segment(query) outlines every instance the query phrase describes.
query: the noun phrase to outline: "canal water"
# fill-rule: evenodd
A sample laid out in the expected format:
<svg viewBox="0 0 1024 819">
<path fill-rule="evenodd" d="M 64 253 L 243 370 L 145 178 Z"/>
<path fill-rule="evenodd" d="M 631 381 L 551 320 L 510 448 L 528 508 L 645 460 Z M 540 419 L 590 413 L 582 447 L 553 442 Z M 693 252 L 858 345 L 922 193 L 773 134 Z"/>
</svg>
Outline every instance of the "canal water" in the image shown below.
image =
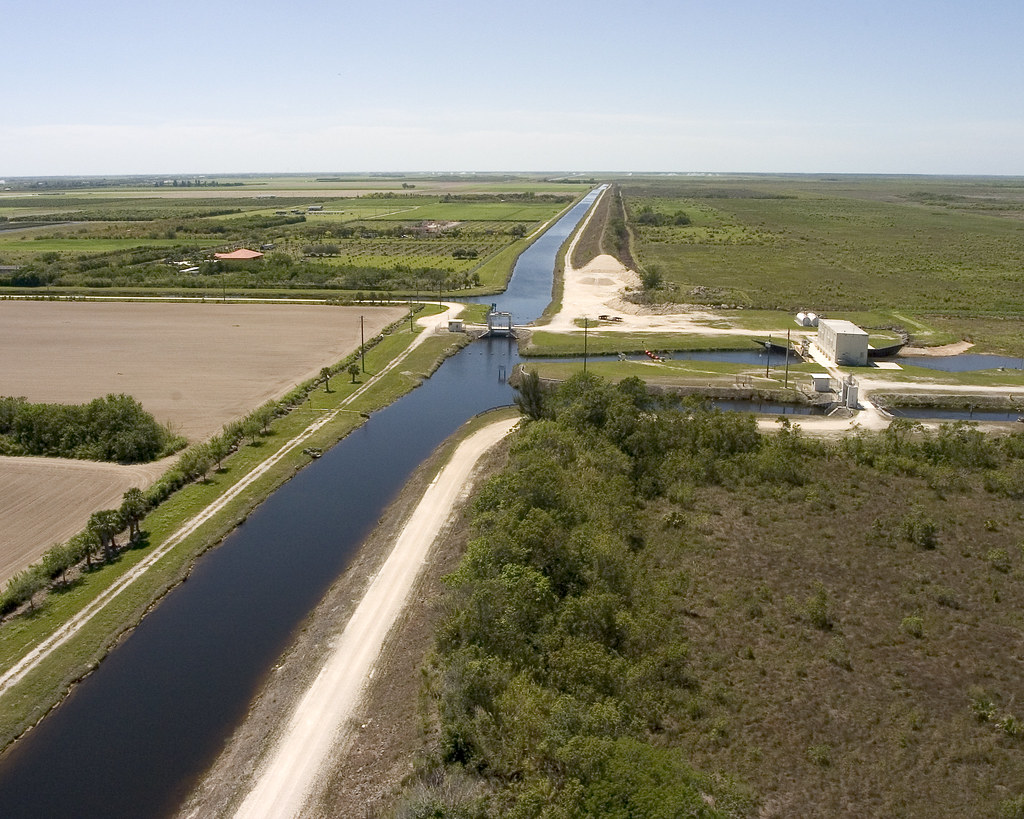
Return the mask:
<svg viewBox="0 0 1024 819">
<path fill-rule="evenodd" d="M 978 354 L 962 353 L 957 355 L 947 356 L 900 356 L 890 359 L 901 365 L 914 366 L 949 372 L 969 372 L 1001 368 L 1006 369 L 1024 369 L 1024 360 L 1020 357 L 1011 357 L 988 354 Z"/>
<path fill-rule="evenodd" d="M 176 587 L 70 696 L 0 760 L 0 815 L 4 817 L 151 817 L 172 814 L 244 717 L 250 701 L 302 621 L 345 567 L 415 468 L 466 420 L 485 410 L 513 402 L 506 379 L 519 359 L 514 340 L 495 338 L 474 343 L 446 361 L 424 384 L 371 418 L 270 496 L 219 547 L 200 558 L 188 582 Z M 597 196 L 597 190 L 578 203 L 519 258 L 507 293 L 492 300 L 522 324 L 536 319 L 550 301 L 554 255 Z"/>
<path fill-rule="evenodd" d="M 959 420 L 983 422 L 1015 422 L 1023 416 L 1021 411 L 987 410 L 948 409 L 933 407 L 915 407 L 913 408 L 887 408 L 888 412 L 896 417 L 920 420 L 945 421 L 955 421 Z"/>
</svg>

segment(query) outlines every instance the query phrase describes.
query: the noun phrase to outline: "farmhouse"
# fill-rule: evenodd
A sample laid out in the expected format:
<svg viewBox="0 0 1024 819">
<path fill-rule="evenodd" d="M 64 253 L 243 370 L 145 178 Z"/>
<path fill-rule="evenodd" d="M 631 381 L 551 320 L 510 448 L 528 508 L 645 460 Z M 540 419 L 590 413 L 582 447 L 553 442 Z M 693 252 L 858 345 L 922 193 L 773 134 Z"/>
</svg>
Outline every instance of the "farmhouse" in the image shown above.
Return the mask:
<svg viewBox="0 0 1024 819">
<path fill-rule="evenodd" d="M 824 354 L 838 365 L 855 366 L 866 366 L 868 361 L 868 333 L 851 322 L 844 320 L 820 319 L 818 324 L 817 345 Z"/>
<path fill-rule="evenodd" d="M 238 261 L 252 260 L 262 258 L 264 254 L 258 251 L 242 248 L 228 253 L 214 253 L 215 258 L 219 260 Z"/>
</svg>

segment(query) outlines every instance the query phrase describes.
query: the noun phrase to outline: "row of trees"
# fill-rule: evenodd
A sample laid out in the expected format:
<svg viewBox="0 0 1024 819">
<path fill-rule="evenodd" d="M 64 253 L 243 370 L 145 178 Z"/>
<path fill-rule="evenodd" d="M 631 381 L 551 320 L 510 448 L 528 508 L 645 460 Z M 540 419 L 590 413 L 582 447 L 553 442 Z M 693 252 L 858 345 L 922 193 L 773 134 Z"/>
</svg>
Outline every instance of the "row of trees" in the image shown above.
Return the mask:
<svg viewBox="0 0 1024 819">
<path fill-rule="evenodd" d="M 69 572 L 84 561 L 86 570 L 92 570 L 94 558 L 101 554 L 104 561 L 109 563 L 124 549 L 139 543 L 143 537 L 139 524 L 150 508 L 150 501 L 140 488 L 131 488 L 124 495 L 120 508 L 98 511 L 92 514 L 85 529 L 64 543 L 57 544 L 45 553 L 40 561 L 11 578 L 0 596 L 0 616 L 27 604 L 33 609 L 36 595 L 50 586 L 66 586 L 69 581 Z M 117 539 L 127 529 L 127 538 L 119 545 Z"/>
<path fill-rule="evenodd" d="M 145 491 L 134 487 L 125 494 L 119 509 L 101 510 L 92 514 L 85 529 L 63 543 L 56 545 L 46 552 L 40 561 L 12 578 L 0 596 L 0 615 L 8 613 L 26 603 L 32 608 L 37 593 L 51 587 L 67 585 L 69 571 L 84 562 L 86 571 L 93 570 L 93 558 L 102 552 L 104 563 L 112 562 L 123 549 L 140 542 L 142 538 L 140 523 L 146 514 L 178 489 L 196 480 L 205 480 L 212 468 L 221 469 L 223 462 L 245 437 L 254 442 L 269 431 L 270 423 L 281 410 L 279 403 L 271 402 L 258 408 L 241 420 L 226 425 L 222 433 L 207 442 L 194 445 L 183 452 L 174 466 Z M 129 537 L 119 546 L 117 538 L 127 530 Z"/>
<path fill-rule="evenodd" d="M 36 455 L 131 463 L 151 461 L 180 448 L 184 441 L 158 422 L 132 396 L 111 394 L 82 405 L 31 403 L 22 397 L 0 397 L 0 455 Z"/>
</svg>

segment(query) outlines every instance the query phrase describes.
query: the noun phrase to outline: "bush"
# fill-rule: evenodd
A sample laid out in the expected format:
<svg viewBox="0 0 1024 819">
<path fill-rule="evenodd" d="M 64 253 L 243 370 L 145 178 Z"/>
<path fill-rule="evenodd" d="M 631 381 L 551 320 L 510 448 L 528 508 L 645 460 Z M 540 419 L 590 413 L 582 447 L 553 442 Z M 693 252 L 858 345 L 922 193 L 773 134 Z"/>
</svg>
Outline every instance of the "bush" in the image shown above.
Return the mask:
<svg viewBox="0 0 1024 819">
<path fill-rule="evenodd" d="M 922 617 L 915 614 L 904 618 L 901 623 L 900 628 L 903 632 L 915 638 L 920 639 L 924 637 L 924 622 Z"/>
<path fill-rule="evenodd" d="M 938 524 L 918 508 L 904 516 L 900 523 L 900 533 L 905 540 L 924 549 L 935 549 L 938 544 Z"/>
</svg>

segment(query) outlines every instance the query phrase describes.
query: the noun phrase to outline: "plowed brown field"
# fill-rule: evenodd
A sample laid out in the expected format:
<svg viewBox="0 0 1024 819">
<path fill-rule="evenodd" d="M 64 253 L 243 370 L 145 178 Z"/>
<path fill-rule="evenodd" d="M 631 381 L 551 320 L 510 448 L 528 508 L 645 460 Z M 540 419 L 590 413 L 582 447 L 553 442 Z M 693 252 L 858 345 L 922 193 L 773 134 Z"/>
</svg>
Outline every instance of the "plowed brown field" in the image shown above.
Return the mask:
<svg viewBox="0 0 1024 819">
<path fill-rule="evenodd" d="M 0 457 L 0 585 L 35 560 L 54 543 L 61 542 L 83 528 L 93 511 L 120 506 L 124 491 L 134 486 L 145 487 L 157 478 L 170 463 L 169 459 L 150 464 L 125 466 L 77 460 L 26 457 L 22 458 Z"/>
<path fill-rule="evenodd" d="M 404 314 L 403 308 L 198 303 L 0 302 L 0 395 L 26 396 L 30 401 L 80 403 L 111 393 L 130 393 L 158 419 L 193 441 L 204 440 L 219 431 L 223 424 L 282 394 L 359 347 L 361 314 L 367 339 Z M 0 458 L 0 583 L 38 557 L 54 543 L 79 530 L 93 511 L 118 505 L 126 488 L 149 485 L 166 466 L 132 467 L 50 459 Z"/>
</svg>

